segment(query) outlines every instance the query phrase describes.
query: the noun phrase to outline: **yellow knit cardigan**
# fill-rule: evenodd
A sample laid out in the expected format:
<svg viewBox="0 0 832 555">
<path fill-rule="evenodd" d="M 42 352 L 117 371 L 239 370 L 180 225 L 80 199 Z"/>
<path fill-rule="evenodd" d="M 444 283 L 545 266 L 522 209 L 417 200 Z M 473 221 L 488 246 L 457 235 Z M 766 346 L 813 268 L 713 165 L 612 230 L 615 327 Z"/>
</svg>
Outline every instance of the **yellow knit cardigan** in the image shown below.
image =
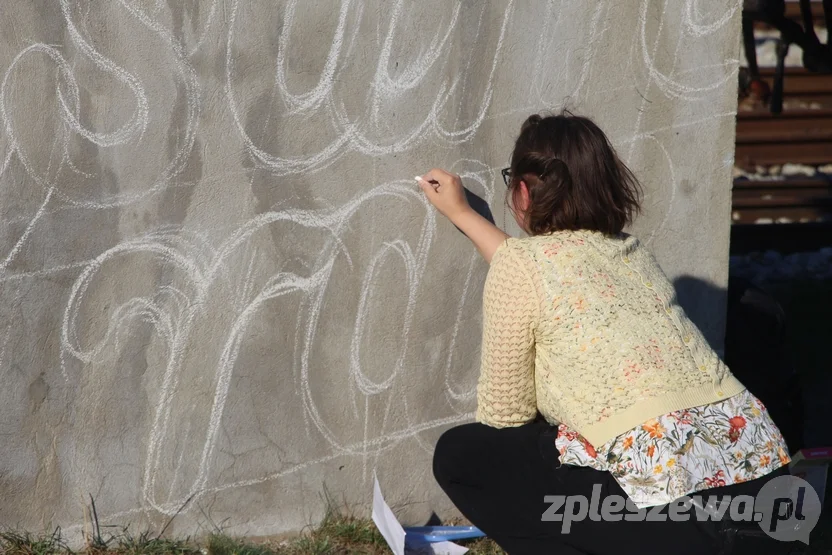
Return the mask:
<svg viewBox="0 0 832 555">
<path fill-rule="evenodd" d="M 622 233 L 614 236 L 592 231 L 557 231 L 530 237 L 505 239 L 493 255 L 484 286 L 481 371 L 477 389 L 477 421 L 496 427 L 519 426 L 532 420 L 538 411 L 552 424 L 564 423 L 596 446 L 650 419 L 669 412 L 715 402 L 738 394 L 746 388 L 733 376 L 677 302 L 673 286 L 649 251 L 634 237 Z"/>
</svg>

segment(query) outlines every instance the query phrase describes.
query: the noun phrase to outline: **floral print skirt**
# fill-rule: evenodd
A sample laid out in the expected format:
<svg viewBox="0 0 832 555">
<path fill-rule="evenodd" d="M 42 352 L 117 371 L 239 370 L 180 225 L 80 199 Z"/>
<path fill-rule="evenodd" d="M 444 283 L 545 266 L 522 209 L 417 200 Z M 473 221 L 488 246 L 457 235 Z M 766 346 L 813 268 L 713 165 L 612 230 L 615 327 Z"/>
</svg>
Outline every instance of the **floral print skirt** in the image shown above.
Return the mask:
<svg viewBox="0 0 832 555">
<path fill-rule="evenodd" d="M 739 483 L 761 477 L 790 462 L 787 447 L 783 437 L 762 403 L 747 390 L 740 394 L 716 403 L 673 412 L 648 421 L 600 446 L 593 446 L 573 430 L 561 423 L 555 442 L 562 464 L 585 466 L 611 473 L 637 507 L 642 508 L 669 503 L 683 496 L 711 488 Z"/>
</svg>

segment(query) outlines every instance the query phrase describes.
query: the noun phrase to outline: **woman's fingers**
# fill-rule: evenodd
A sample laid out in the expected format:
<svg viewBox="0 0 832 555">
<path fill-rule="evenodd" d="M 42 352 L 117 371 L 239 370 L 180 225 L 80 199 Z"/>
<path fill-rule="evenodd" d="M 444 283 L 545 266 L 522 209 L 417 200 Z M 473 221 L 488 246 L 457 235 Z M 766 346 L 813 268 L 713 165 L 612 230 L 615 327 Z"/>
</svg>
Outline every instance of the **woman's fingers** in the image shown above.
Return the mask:
<svg viewBox="0 0 832 555">
<path fill-rule="evenodd" d="M 449 184 L 453 179 L 453 175 L 440 169 L 434 168 L 422 177 L 429 182 L 435 182 L 440 185 L 444 185 Z"/>
<path fill-rule="evenodd" d="M 427 183 L 428 185 L 432 185 L 434 190 L 437 190 L 439 187 L 439 183 L 435 182 L 437 181 L 432 181 L 423 176 L 418 176 L 417 174 L 416 179 L 416 180 L 420 185 L 423 183 Z"/>
<path fill-rule="evenodd" d="M 428 181 L 421 177 L 417 177 L 416 179 L 420 187 L 430 199 L 432 194 L 438 194 L 438 189 L 439 185 Z"/>
<path fill-rule="evenodd" d="M 442 214 L 452 219 L 455 215 L 465 210 L 469 206 L 459 177 L 440 169 L 433 169 L 418 179 L 420 188 L 424 191 L 431 204 Z"/>
</svg>

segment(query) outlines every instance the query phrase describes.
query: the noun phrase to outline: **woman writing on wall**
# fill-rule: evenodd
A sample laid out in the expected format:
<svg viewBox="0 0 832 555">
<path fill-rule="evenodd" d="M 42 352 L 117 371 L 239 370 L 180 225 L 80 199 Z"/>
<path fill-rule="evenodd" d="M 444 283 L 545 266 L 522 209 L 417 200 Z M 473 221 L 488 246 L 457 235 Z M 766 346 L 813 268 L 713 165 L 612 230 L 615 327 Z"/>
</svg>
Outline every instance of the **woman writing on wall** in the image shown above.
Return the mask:
<svg viewBox="0 0 832 555">
<path fill-rule="evenodd" d="M 717 523 L 698 519 L 653 521 L 645 520 L 643 508 L 666 515 L 671 502 L 688 495 L 753 495 L 770 479 L 785 473 L 788 457 L 784 440 L 762 404 L 731 373 L 677 303 L 674 288 L 649 251 L 635 238 L 623 232 L 639 209 L 640 194 L 638 180 L 620 160 L 603 132 L 589 119 L 566 113 L 552 117 L 531 116 L 524 122 L 504 175 L 513 216 L 529 237 L 511 238 L 468 206 L 459 177 L 435 168 L 421 178 L 420 186 L 431 203 L 469 237 L 490 266 L 483 290 L 483 330 L 475 423 L 454 427 L 440 437 L 434 453 L 434 477 L 462 514 L 511 554 L 717 553 Z M 545 496 L 598 496 L 598 508 L 612 495 L 628 500 L 618 522 L 587 515 L 564 530 L 563 522 L 543 519 L 552 504 Z"/>
</svg>

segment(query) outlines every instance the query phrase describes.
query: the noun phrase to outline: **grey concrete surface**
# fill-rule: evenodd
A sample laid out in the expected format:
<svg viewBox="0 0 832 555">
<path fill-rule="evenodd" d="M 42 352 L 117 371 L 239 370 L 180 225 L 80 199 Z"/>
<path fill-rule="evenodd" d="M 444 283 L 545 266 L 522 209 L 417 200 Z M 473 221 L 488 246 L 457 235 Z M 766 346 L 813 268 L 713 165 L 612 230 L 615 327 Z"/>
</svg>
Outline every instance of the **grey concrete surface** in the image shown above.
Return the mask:
<svg viewBox="0 0 832 555">
<path fill-rule="evenodd" d="M 368 510 L 373 474 L 405 523 L 453 511 L 432 480 L 431 448 L 443 429 L 473 417 L 480 338 L 480 295 L 487 267 L 463 235 L 428 206 L 411 177 L 438 166 L 460 173 L 471 191 L 490 202 L 497 224 L 517 232 L 505 209 L 500 173 L 522 120 L 533 112 L 566 106 L 596 119 L 646 186 L 645 212 L 632 231 L 652 246 L 667 273 L 693 284 L 682 295 L 688 310 L 718 348 L 721 342 L 728 257 L 729 205 L 739 44 L 739 3 L 726 0 L 558 2 L 485 1 L 45 0 L 0 5 L 0 377 L 0 523 L 36 531 L 58 525 L 75 538 L 81 530 L 84 504 L 93 496 L 102 523 L 157 529 L 182 508 L 167 531 L 175 535 L 208 532 L 215 524 L 234 534 L 265 535 L 297 530 L 322 516 L 325 494 Z"/>
</svg>

